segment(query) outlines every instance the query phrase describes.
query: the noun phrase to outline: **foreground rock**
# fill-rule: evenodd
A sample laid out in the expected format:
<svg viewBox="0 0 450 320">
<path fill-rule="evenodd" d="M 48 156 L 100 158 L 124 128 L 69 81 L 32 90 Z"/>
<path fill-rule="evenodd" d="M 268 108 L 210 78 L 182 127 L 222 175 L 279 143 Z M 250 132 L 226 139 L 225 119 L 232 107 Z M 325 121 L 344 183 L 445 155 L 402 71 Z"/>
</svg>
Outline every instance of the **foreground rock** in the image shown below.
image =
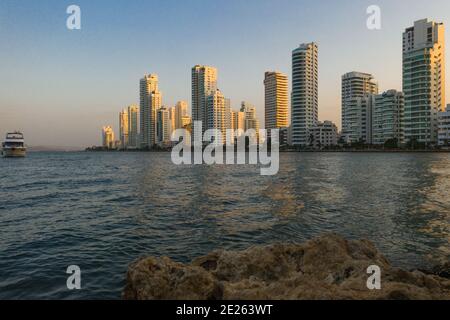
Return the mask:
<svg viewBox="0 0 450 320">
<path fill-rule="evenodd" d="M 123 293 L 123 299 L 210 300 L 240 300 L 273 299 L 277 300 L 302 299 L 450 299 L 450 280 L 433 275 L 426 275 L 420 271 L 408 272 L 392 267 L 389 263 L 378 251 L 371 242 L 365 240 L 355 241 L 347 241 L 336 235 L 330 234 L 300 245 L 288 244 L 279 244 L 263 247 L 254 247 L 241 252 L 217 251 L 195 260 L 189 266 L 175 262 L 168 258 L 157 258 L 153 257 L 141 259 L 130 265 L 127 277 L 127 283 Z M 367 285 L 367 268 L 372 265 L 378 265 L 382 271 L 382 290 L 368 290 Z"/>
</svg>

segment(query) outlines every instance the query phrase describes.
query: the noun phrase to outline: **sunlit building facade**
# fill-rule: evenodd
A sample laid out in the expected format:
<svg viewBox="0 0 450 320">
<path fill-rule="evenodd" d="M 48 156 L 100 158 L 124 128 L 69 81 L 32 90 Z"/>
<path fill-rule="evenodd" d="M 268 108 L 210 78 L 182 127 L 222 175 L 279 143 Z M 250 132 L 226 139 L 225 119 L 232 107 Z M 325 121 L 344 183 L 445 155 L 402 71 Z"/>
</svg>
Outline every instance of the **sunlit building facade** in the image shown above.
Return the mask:
<svg viewBox="0 0 450 320">
<path fill-rule="evenodd" d="M 129 116 L 128 109 L 123 109 L 119 114 L 119 124 L 120 144 L 122 149 L 126 149 L 128 147 L 129 141 Z"/>
<path fill-rule="evenodd" d="M 256 113 L 256 107 L 248 102 L 244 101 L 241 104 L 241 112 L 243 112 L 245 116 L 245 131 L 252 129 L 256 131 L 258 142 L 260 137 L 259 135 L 260 123 Z"/>
<path fill-rule="evenodd" d="M 157 110 L 157 144 L 162 147 L 166 147 L 170 145 L 171 139 L 171 127 L 170 112 L 169 108 L 163 107 L 162 107 Z"/>
<path fill-rule="evenodd" d="M 140 81 L 140 121 L 141 143 L 141 148 L 151 148 L 157 143 L 156 126 L 157 111 L 162 105 L 162 94 L 158 88 L 158 77 L 155 73 L 150 75 L 145 75 Z"/>
<path fill-rule="evenodd" d="M 415 21 L 414 26 L 407 28 L 403 34 L 403 91 L 405 95 L 404 126 L 404 133 L 406 142 L 413 140 L 427 144 L 433 144 L 437 143 L 438 137 L 438 113 L 445 110 L 445 43 L 444 24 L 425 20 Z"/>
<path fill-rule="evenodd" d="M 185 117 L 189 115 L 188 112 L 188 103 L 185 101 L 178 101 L 175 107 L 175 128 L 178 129 L 184 128 L 185 125 L 183 125 L 183 117 Z"/>
<path fill-rule="evenodd" d="M 138 142 L 138 128 L 139 126 L 138 121 L 139 107 L 135 105 L 131 105 L 127 107 L 128 117 L 128 143 L 127 148 L 130 149 L 135 149 L 139 147 Z"/>
<path fill-rule="evenodd" d="M 103 147 L 109 149 L 113 149 L 115 146 L 115 137 L 114 132 L 112 126 L 104 126 L 102 129 L 102 143 Z"/>
<path fill-rule="evenodd" d="M 372 141 L 372 118 L 372 110 L 374 102 L 374 95 L 378 94 L 378 83 L 376 82 L 371 74 L 358 72 L 351 72 L 342 76 L 342 135 L 345 142 L 350 143 L 360 142 L 371 143 Z"/>
<path fill-rule="evenodd" d="M 207 100 L 209 96 L 216 94 L 217 86 L 217 69 L 213 67 L 197 65 L 192 68 L 192 122 L 202 121 L 203 133 L 210 122 L 208 118 L 207 105 Z"/>
<path fill-rule="evenodd" d="M 289 126 L 288 119 L 288 78 L 285 74 L 278 72 L 266 72 L 264 81 L 265 91 L 265 125 L 266 129 L 275 129 L 287 127 Z"/>
<path fill-rule="evenodd" d="M 208 120 L 206 128 L 207 130 L 212 129 L 218 129 L 222 135 L 222 144 L 225 144 L 226 140 L 226 130 L 231 128 L 230 104 L 228 98 L 227 100 L 218 88 L 213 94 L 207 97 L 207 115 L 206 117 Z"/>
<path fill-rule="evenodd" d="M 312 43 L 302 44 L 292 52 L 292 83 L 291 106 L 291 120 L 292 140 L 293 146 L 305 146 L 309 144 L 310 134 L 309 129 L 315 126 L 318 121 L 318 48 L 317 43 Z"/>
</svg>

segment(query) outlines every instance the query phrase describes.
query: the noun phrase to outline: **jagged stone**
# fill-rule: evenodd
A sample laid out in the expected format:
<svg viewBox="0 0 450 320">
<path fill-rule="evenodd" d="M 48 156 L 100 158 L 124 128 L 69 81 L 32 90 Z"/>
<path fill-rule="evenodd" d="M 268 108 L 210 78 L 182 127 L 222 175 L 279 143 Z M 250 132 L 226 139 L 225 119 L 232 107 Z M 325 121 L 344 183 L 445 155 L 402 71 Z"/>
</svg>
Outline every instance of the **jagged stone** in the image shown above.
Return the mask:
<svg viewBox="0 0 450 320">
<path fill-rule="evenodd" d="M 189 265 L 180 264 L 168 258 L 157 258 L 153 257 L 140 259 L 129 266 L 126 286 L 123 293 L 123 299 L 214 300 L 261 300 L 272 299 L 281 300 L 304 299 L 439 299 L 450 300 L 450 280 L 434 275 L 427 275 L 418 271 L 410 272 L 392 267 L 384 256 L 368 240 L 348 241 L 334 234 L 329 234 L 302 244 L 277 244 L 261 247 L 253 247 L 243 251 L 216 251 L 195 260 Z M 381 290 L 368 290 L 367 285 L 367 268 L 372 265 L 378 265 L 382 269 Z"/>
</svg>

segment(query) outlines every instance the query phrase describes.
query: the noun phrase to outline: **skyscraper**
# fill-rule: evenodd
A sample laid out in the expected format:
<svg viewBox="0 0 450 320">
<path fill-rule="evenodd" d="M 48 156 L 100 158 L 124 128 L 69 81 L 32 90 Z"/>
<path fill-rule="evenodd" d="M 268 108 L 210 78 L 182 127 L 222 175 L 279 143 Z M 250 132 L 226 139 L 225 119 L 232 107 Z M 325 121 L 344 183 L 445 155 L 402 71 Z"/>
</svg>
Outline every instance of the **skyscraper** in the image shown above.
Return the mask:
<svg viewBox="0 0 450 320">
<path fill-rule="evenodd" d="M 134 148 L 132 149 L 138 148 L 138 117 L 139 107 L 135 105 L 130 105 L 128 108 L 128 139 L 128 148 Z"/>
<path fill-rule="evenodd" d="M 231 128 L 231 124 L 230 109 L 229 100 L 225 98 L 223 94 L 217 89 L 213 94 L 207 97 L 207 110 L 206 110 L 208 122 L 206 128 L 207 129 L 218 129 L 222 134 L 222 143 L 224 144 L 226 141 L 226 130 Z"/>
<path fill-rule="evenodd" d="M 171 134 L 170 129 L 171 131 L 170 114 L 169 109 L 165 107 L 162 107 L 157 110 L 157 143 L 161 146 L 168 146 L 170 143 L 171 138 Z"/>
<path fill-rule="evenodd" d="M 128 146 L 129 142 L 129 116 L 128 109 L 123 109 L 119 114 L 119 129 L 121 148 L 125 150 Z"/>
<path fill-rule="evenodd" d="M 110 149 L 114 148 L 115 139 L 114 132 L 111 126 L 104 126 L 102 129 L 102 144 L 104 148 Z"/>
<path fill-rule="evenodd" d="M 307 44 L 302 44 L 292 52 L 292 105 L 291 109 L 292 143 L 295 146 L 304 146 L 309 144 L 310 134 L 309 129 L 316 126 L 318 119 L 318 48 L 316 43 L 312 42 Z"/>
<path fill-rule="evenodd" d="M 245 131 L 252 129 L 256 131 L 257 138 L 259 141 L 259 137 L 260 123 L 258 119 L 256 113 L 256 107 L 248 102 L 244 101 L 241 104 L 241 112 L 243 112 L 245 116 Z"/>
<path fill-rule="evenodd" d="M 342 76 L 342 134 L 347 143 L 359 142 L 362 138 L 367 143 L 371 143 L 371 118 L 373 103 L 373 95 L 378 94 L 378 85 L 373 76 L 370 74 L 358 72 L 351 72 Z"/>
<path fill-rule="evenodd" d="M 151 148 L 157 143 L 156 134 L 156 122 L 157 110 L 162 106 L 162 95 L 158 89 L 158 77 L 156 74 L 146 75 L 140 81 L 140 116 L 141 148 Z"/>
<path fill-rule="evenodd" d="M 169 131 L 170 133 L 169 136 L 170 139 L 172 134 L 176 129 L 176 107 L 170 107 L 169 109 L 168 107 L 169 116 L 169 120 L 170 126 Z"/>
<path fill-rule="evenodd" d="M 178 101 L 175 107 L 175 128 L 178 129 L 183 128 L 183 117 L 188 116 L 188 105 L 186 101 Z"/>
<path fill-rule="evenodd" d="M 438 113 L 445 110 L 445 51 L 444 24 L 425 20 L 415 21 L 414 26 L 407 28 L 403 34 L 403 91 L 405 95 L 404 127 L 405 141 L 407 142 L 413 140 L 426 144 L 437 143 L 438 127 Z"/>
<path fill-rule="evenodd" d="M 245 112 L 239 111 L 231 111 L 232 117 L 231 115 L 232 121 L 232 123 L 231 123 L 233 131 L 240 130 L 245 131 Z"/>
<path fill-rule="evenodd" d="M 288 119 L 288 77 L 280 72 L 266 72 L 264 81 L 265 89 L 265 125 L 266 129 L 275 129 L 287 127 L 289 126 Z"/>
<path fill-rule="evenodd" d="M 192 121 L 202 121 L 203 125 L 203 133 L 206 129 L 206 127 L 209 122 L 208 119 L 208 113 L 206 112 L 207 104 L 207 98 L 212 95 L 216 95 L 217 85 L 217 68 L 205 66 L 197 65 L 192 68 Z"/>
</svg>

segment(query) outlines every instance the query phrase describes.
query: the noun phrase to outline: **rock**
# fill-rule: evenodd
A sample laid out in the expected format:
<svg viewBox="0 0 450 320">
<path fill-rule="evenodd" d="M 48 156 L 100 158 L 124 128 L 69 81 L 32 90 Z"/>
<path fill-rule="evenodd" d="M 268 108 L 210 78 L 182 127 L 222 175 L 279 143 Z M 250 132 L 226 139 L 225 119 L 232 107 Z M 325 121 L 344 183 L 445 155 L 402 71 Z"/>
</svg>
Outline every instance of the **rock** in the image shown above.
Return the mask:
<svg viewBox="0 0 450 320">
<path fill-rule="evenodd" d="M 195 260 L 189 265 L 180 264 L 168 258 L 143 258 L 131 264 L 127 274 L 127 282 L 123 294 L 123 299 L 142 300 L 152 299 L 177 300 L 181 299 L 192 300 L 250 300 L 337 299 L 385 299 L 406 300 L 429 299 L 450 300 L 450 280 L 434 275 L 427 275 L 418 271 L 410 272 L 392 267 L 384 256 L 368 240 L 348 241 L 334 234 L 329 234 L 302 244 L 278 244 L 261 247 L 253 247 L 244 251 L 216 251 Z M 372 265 L 381 267 L 381 290 L 368 290 L 367 285 L 367 268 Z"/>
<path fill-rule="evenodd" d="M 443 278 L 450 279 L 450 262 L 447 262 L 447 263 L 433 267 L 431 270 L 420 270 L 424 273 L 430 275 L 435 275 Z"/>
</svg>

